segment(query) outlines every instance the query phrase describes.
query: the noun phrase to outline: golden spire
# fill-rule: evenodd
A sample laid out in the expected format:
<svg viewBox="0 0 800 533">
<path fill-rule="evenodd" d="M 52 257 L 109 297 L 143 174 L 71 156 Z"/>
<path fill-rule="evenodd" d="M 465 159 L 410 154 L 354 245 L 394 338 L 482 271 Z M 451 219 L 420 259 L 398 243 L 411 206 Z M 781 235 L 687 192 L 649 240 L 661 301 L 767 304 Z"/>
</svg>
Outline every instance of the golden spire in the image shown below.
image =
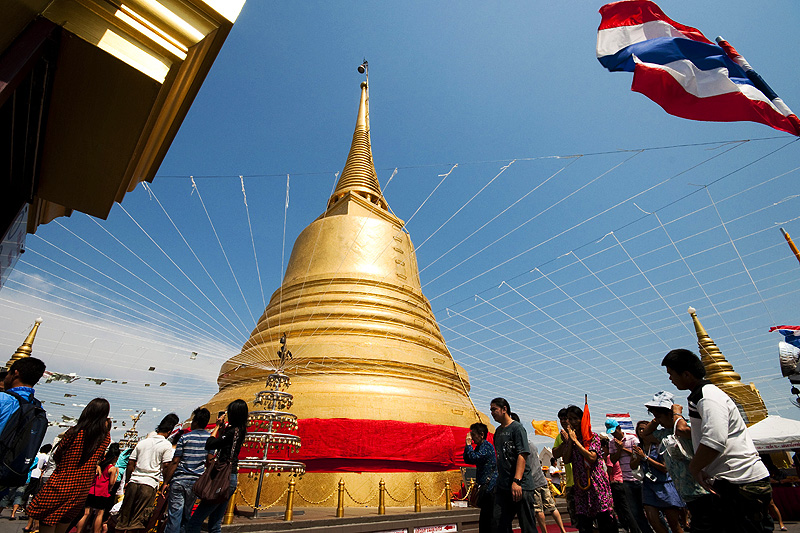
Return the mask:
<svg viewBox="0 0 800 533">
<path fill-rule="evenodd" d="M 386 210 L 387 204 L 383 198 L 372 158 L 369 121 L 369 105 L 368 86 L 366 82 L 361 83 L 361 96 L 357 119 L 350 150 L 346 163 L 335 189 L 328 203 L 329 208 L 349 192 L 358 194 L 370 202 Z"/>
<path fill-rule="evenodd" d="M 44 321 L 41 317 L 40 317 L 35 320 L 35 324 L 25 340 L 22 344 L 12 356 L 3 368 L 6 371 L 10 369 L 14 362 L 22 358 L 31 356 L 33 343 L 40 324 Z"/>
<path fill-rule="evenodd" d="M 706 370 L 706 379 L 727 393 L 738 405 L 748 425 L 764 419 L 767 415 L 767 410 L 759 392 L 753 383 L 746 385 L 741 382 L 741 377 L 734 369 L 708 334 L 696 315 L 696 310 L 689 306 L 688 311 L 692 318 L 696 332 L 701 359 Z"/>
</svg>

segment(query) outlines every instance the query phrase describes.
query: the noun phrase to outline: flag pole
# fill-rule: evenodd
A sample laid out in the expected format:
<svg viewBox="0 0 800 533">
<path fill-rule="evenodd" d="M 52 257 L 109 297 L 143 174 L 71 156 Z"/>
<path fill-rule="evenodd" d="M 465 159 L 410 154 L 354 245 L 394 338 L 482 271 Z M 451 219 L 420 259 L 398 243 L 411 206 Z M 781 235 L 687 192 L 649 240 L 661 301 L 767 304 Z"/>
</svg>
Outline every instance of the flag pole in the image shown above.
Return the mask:
<svg viewBox="0 0 800 533">
<path fill-rule="evenodd" d="M 800 252 L 796 246 L 788 233 L 781 226 L 780 230 L 787 242 L 790 248 L 800 263 Z"/>
<path fill-rule="evenodd" d="M 766 96 L 778 110 L 782 114 L 792 123 L 796 130 L 795 134 L 800 136 L 800 120 L 777 94 L 757 72 L 752 67 L 742 55 L 729 43 L 721 36 L 717 36 L 715 40 L 719 46 L 723 49 L 729 58 L 743 69 L 748 79 L 752 82 L 754 86 Z"/>
</svg>

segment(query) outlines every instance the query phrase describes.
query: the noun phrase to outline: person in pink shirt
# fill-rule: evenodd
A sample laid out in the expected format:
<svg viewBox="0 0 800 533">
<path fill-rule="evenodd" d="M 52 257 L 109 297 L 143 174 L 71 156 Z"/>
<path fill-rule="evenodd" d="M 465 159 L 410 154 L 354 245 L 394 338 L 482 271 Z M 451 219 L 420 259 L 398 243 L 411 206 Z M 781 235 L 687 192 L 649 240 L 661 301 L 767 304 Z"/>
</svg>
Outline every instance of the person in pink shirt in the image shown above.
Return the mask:
<svg viewBox="0 0 800 533">
<path fill-rule="evenodd" d="M 616 419 L 608 418 L 605 423 L 606 432 L 610 438 L 609 445 L 609 456 L 612 462 L 618 463 L 621 471 L 624 500 L 627 513 L 621 514 L 623 507 L 618 514 L 619 521 L 624 528 L 631 533 L 653 533 L 644 513 L 642 502 L 642 483 L 634 475 L 631 465 L 632 451 L 633 447 L 639 444 L 638 438 L 631 434 L 624 433 Z"/>
<path fill-rule="evenodd" d="M 601 435 L 601 444 L 602 456 L 607 469 L 612 494 L 614 510 L 619 523 L 620 516 L 625 516 L 630 513 L 625 496 L 621 469 L 618 461 L 612 461 L 609 455 L 609 438 L 605 435 Z"/>
</svg>

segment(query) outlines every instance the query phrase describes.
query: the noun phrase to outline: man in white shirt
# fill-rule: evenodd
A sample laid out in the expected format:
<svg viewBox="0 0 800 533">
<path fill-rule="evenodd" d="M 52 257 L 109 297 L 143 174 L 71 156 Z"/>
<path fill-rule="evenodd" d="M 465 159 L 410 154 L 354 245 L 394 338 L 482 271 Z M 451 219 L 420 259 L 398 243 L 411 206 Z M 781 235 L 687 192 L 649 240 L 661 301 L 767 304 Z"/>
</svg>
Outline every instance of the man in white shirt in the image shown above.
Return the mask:
<svg viewBox="0 0 800 533">
<path fill-rule="evenodd" d="M 172 460 L 174 450 L 170 442 L 166 438 L 180 420 L 176 414 L 172 413 L 165 417 L 158 426 L 154 435 L 149 436 L 138 443 L 131 454 L 126 471 L 126 488 L 116 528 L 123 531 L 144 530 L 148 518 L 147 513 L 160 483 Z"/>
<path fill-rule="evenodd" d="M 733 533 L 771 531 L 774 525 L 768 509 L 772 494 L 768 471 L 760 459 L 736 405 L 727 394 L 705 379 L 706 371 L 699 357 L 689 350 L 677 349 L 669 352 L 661 363 L 667 370 L 670 379 L 677 389 L 692 391 L 688 398 L 688 403 L 693 445 L 695 454 L 688 467 L 692 476 L 702 485 L 720 497 L 708 512 L 716 512 L 715 521 L 720 530 Z"/>
</svg>

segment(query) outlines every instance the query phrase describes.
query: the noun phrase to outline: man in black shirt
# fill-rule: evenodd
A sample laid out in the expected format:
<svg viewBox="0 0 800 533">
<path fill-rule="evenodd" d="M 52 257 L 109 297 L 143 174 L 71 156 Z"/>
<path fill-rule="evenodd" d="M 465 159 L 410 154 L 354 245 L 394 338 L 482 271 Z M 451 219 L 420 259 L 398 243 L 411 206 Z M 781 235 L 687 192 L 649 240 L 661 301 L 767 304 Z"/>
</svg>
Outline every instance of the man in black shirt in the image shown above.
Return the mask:
<svg viewBox="0 0 800 533">
<path fill-rule="evenodd" d="M 533 496 L 534 490 L 530 467 L 525 460 L 530 453 L 526 431 L 522 425 L 512 419 L 509 403 L 503 398 L 496 398 L 490 402 L 490 412 L 494 420 L 501 425 L 495 430 L 494 441 L 497 459 L 498 473 L 495 500 L 495 519 L 500 533 L 510 533 L 514 516 L 518 517 L 522 533 L 536 533 L 537 529 L 533 512 L 534 502 Z"/>
</svg>

